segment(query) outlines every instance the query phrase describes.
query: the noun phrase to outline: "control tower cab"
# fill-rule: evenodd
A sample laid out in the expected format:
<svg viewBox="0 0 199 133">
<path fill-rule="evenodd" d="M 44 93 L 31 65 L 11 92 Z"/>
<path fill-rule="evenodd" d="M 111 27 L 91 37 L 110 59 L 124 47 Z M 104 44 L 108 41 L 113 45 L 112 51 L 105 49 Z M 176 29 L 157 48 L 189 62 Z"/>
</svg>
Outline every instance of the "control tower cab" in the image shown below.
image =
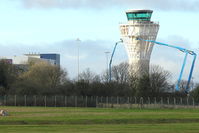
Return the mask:
<svg viewBox="0 0 199 133">
<path fill-rule="evenodd" d="M 126 11 L 126 13 L 128 21 L 132 21 L 130 20 L 135 21 L 150 21 L 153 11 L 151 10 L 130 10 Z"/>
</svg>

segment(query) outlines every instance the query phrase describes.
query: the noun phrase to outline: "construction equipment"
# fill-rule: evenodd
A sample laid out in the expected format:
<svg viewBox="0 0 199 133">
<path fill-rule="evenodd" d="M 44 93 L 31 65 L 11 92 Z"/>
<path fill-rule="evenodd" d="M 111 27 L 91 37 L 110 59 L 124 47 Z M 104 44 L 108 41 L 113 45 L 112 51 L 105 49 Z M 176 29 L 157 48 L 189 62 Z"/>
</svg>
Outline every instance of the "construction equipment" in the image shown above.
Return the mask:
<svg viewBox="0 0 199 133">
<path fill-rule="evenodd" d="M 190 89 L 189 85 L 191 80 L 194 67 L 197 55 L 194 51 L 188 50 L 184 48 L 177 46 L 167 44 L 151 40 L 145 40 L 141 38 L 137 37 L 136 39 L 142 41 L 152 42 L 152 43 L 160 45 L 169 47 L 177 49 L 184 53 L 185 53 L 185 55 L 181 70 L 176 86 L 176 90 L 179 91 L 179 86 L 181 82 L 182 78 L 182 77 L 186 63 L 188 54 L 192 55 L 193 57 L 193 59 L 189 75 L 187 84 L 185 89 L 185 93 L 188 94 L 190 90 Z"/>
<path fill-rule="evenodd" d="M 111 82 L 111 79 L 112 77 L 111 73 L 112 69 L 111 71 L 112 66 L 110 65 L 112 65 L 112 61 L 116 48 L 118 43 L 123 43 L 123 40 L 121 38 L 120 41 L 116 42 L 113 50 L 112 53 L 109 64 L 109 82 Z"/>
</svg>

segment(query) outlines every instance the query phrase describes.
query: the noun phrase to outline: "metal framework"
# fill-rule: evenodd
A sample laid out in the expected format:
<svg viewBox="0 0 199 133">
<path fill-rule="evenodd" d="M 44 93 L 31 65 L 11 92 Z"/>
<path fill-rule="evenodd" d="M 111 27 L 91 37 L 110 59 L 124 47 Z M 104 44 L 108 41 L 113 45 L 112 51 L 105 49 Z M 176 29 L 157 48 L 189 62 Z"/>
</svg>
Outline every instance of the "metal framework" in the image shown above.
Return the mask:
<svg viewBox="0 0 199 133">
<path fill-rule="evenodd" d="M 185 53 L 185 55 L 183 63 L 180 74 L 178 80 L 177 84 L 176 85 L 176 90 L 179 90 L 179 85 L 181 81 L 184 70 L 186 63 L 188 54 L 192 55 L 194 56 L 191 67 L 189 75 L 187 84 L 185 89 L 185 93 L 187 93 L 188 95 L 189 89 L 189 85 L 191 80 L 194 67 L 197 55 L 194 51 L 188 50 L 184 48 L 177 46 L 167 44 L 151 40 L 147 40 L 140 38 L 135 38 L 138 40 L 142 41 L 151 42 L 156 44 L 165 46 L 173 48 L 180 50 L 180 51 Z"/>
<path fill-rule="evenodd" d="M 121 38 L 120 41 L 116 42 L 113 50 L 112 53 L 109 64 L 109 82 L 111 81 L 111 77 L 112 77 L 111 73 L 112 69 L 111 71 L 112 64 L 112 60 L 116 49 L 118 43 L 122 43 L 123 41 Z"/>
</svg>

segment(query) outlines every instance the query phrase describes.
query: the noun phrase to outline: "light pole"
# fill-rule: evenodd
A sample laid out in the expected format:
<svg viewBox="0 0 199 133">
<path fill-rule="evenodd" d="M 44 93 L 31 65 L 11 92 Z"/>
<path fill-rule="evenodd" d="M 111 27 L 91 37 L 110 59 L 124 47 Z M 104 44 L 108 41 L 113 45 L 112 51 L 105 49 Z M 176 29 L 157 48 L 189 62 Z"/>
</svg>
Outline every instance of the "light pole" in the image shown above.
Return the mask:
<svg viewBox="0 0 199 133">
<path fill-rule="evenodd" d="M 111 75 L 112 77 L 111 72 L 111 66 L 112 68 L 111 64 L 112 66 L 112 61 L 116 48 L 118 43 L 123 43 L 123 40 L 121 38 L 120 41 L 116 42 L 113 50 L 109 64 L 109 82 L 111 82 Z"/>
<path fill-rule="evenodd" d="M 76 41 L 77 41 L 77 71 L 78 83 L 79 81 L 79 44 L 81 41 L 78 37 Z"/>
<path fill-rule="evenodd" d="M 108 72 L 109 72 L 108 59 L 110 53 L 111 52 L 107 51 L 105 52 L 104 52 L 106 56 L 106 64 L 105 71 L 107 69 L 106 73 L 107 79 L 107 83 L 109 78 L 108 79 L 109 76 Z"/>
</svg>

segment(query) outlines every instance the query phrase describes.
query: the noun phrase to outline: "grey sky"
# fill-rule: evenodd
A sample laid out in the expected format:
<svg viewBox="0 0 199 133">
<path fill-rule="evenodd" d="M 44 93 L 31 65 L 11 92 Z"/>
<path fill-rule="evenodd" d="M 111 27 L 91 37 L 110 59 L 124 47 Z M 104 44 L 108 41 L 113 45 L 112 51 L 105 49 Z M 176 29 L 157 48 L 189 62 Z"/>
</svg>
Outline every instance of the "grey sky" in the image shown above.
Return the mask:
<svg viewBox="0 0 199 133">
<path fill-rule="evenodd" d="M 9 56 L 12 55 L 21 55 L 29 52 L 38 53 L 61 53 L 61 63 L 64 68 L 68 71 L 70 77 L 75 78 L 77 69 L 77 42 L 73 40 L 64 40 L 62 41 L 53 43 L 45 45 L 28 46 L 26 45 L 20 44 L 10 47 L 5 45 L 1 45 L 1 55 Z M 79 46 L 80 50 L 80 72 L 88 68 L 95 72 L 99 74 L 106 69 L 106 57 L 104 52 L 107 51 L 112 52 L 113 47 L 115 42 L 110 41 L 106 40 L 87 40 L 80 42 Z M 177 80 L 177 76 L 178 76 L 181 68 L 184 56 L 185 54 L 175 49 L 170 48 L 162 46 L 155 45 L 152 53 L 151 60 L 151 64 L 155 64 L 161 66 L 166 70 L 170 71 L 173 76 L 172 80 L 174 81 Z M 189 48 L 191 42 L 183 37 L 177 36 L 170 36 L 167 38 L 157 40 L 159 41 L 179 46 Z M 117 65 L 121 62 L 127 61 L 128 59 L 126 52 L 122 44 L 118 45 L 113 61 L 113 65 Z M 189 55 L 186 69 L 184 75 L 185 80 L 190 70 L 190 65 L 193 58 Z M 199 74 L 199 70 L 195 68 L 193 77 L 198 80 Z M 196 62 L 196 68 L 198 68 L 199 64 Z M 109 56 L 110 58 L 110 53 Z"/>
<path fill-rule="evenodd" d="M 29 52 L 52 53 L 61 53 L 61 66 L 67 69 L 70 77 L 75 77 L 77 74 L 77 46 L 75 41 L 78 36 L 82 41 L 80 47 L 80 67 L 81 71 L 89 67 L 93 71 L 100 74 L 106 67 L 106 57 L 104 52 L 108 51 L 112 52 L 115 42 L 120 39 L 119 26 L 119 22 L 126 21 L 125 9 L 143 9 L 145 8 L 154 10 L 152 21 L 160 21 L 160 29 L 158 34 L 157 41 L 180 46 L 191 49 L 198 48 L 198 35 L 199 11 L 199 0 L 0 0 L 0 13 L 1 17 L 0 26 L 0 45 L 1 47 L 0 56 L 4 56 L 21 55 Z M 164 69 L 171 71 L 175 80 L 179 73 L 182 63 L 184 55 L 180 51 L 160 46 L 155 46 L 151 58 L 151 64 L 157 64 L 163 66 Z M 113 66 L 121 62 L 127 61 L 127 56 L 123 45 L 118 45 L 113 62 Z M 197 59 L 193 77 L 199 81 L 199 64 Z M 189 68 L 187 66 L 186 71 L 185 78 L 187 77 Z M 190 55 L 187 65 L 191 64 Z"/>
</svg>

